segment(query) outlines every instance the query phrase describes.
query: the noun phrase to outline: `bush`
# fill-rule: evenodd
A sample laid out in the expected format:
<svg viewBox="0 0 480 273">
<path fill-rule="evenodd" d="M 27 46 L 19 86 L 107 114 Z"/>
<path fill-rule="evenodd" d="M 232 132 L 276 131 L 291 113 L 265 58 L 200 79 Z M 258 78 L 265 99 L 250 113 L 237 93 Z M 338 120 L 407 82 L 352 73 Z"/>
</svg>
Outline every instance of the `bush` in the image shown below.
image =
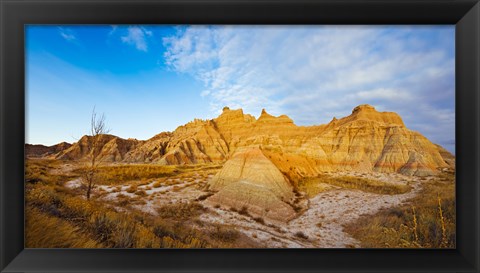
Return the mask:
<svg viewBox="0 0 480 273">
<path fill-rule="evenodd" d="M 159 217 L 166 218 L 171 218 L 176 220 L 189 219 L 198 216 L 207 211 L 207 209 L 201 205 L 195 202 L 188 203 L 182 203 L 169 205 L 165 205 L 161 207 L 156 210 Z"/>
<path fill-rule="evenodd" d="M 125 191 L 128 193 L 135 193 L 137 191 L 137 187 L 136 185 L 132 185 Z"/>
<path fill-rule="evenodd" d="M 216 226 L 213 231 L 210 232 L 210 237 L 215 240 L 217 240 L 223 242 L 231 243 L 235 241 L 239 236 L 239 232 L 233 228 L 231 227 L 220 226 Z"/>
<path fill-rule="evenodd" d="M 263 218 L 259 217 L 256 217 L 252 219 L 258 223 L 263 224 L 265 224 L 265 222 Z"/>
<path fill-rule="evenodd" d="M 308 236 L 301 231 L 299 231 L 295 233 L 295 236 L 299 238 L 306 239 L 308 239 Z"/>
<path fill-rule="evenodd" d="M 141 196 L 147 196 L 147 194 L 145 190 L 139 190 L 135 192 L 136 195 Z"/>
<path fill-rule="evenodd" d="M 245 206 L 243 206 L 238 213 L 245 216 L 250 216 L 249 211 L 248 213 L 248 208 Z"/>
</svg>

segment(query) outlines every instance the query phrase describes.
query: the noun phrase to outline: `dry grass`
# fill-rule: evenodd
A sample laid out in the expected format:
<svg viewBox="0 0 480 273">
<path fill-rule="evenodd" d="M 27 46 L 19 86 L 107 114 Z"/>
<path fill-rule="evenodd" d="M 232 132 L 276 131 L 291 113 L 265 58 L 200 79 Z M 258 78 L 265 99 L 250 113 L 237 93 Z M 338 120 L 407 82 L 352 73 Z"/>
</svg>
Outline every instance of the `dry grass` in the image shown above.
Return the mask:
<svg viewBox="0 0 480 273">
<path fill-rule="evenodd" d="M 182 203 L 169 205 L 165 205 L 156 209 L 158 216 L 163 218 L 180 220 L 187 219 L 191 219 L 194 217 L 198 216 L 207 211 L 207 209 L 200 204 L 195 202 L 191 202 L 187 203 Z"/>
<path fill-rule="evenodd" d="M 156 182 L 152 185 L 154 189 L 155 188 L 158 188 L 162 186 L 162 183 L 158 181 Z"/>
<path fill-rule="evenodd" d="M 88 248 L 92 247 L 117 248 L 193 248 L 216 247 L 235 247 L 240 243 L 233 240 L 234 236 L 225 231 L 233 229 L 219 225 L 217 233 L 211 233 L 210 226 L 205 230 L 194 228 L 194 218 L 208 210 L 196 202 L 185 204 L 170 205 L 159 208 L 160 216 L 153 216 L 130 209 L 126 211 L 118 212 L 110 207 L 105 203 L 93 199 L 88 201 L 82 196 L 75 196 L 74 193 L 58 191 L 56 185 L 45 185 L 41 183 L 29 185 L 26 192 L 27 217 L 26 226 L 26 246 L 33 248 Z"/>
<path fill-rule="evenodd" d="M 245 206 L 244 206 L 237 212 L 241 215 L 247 216 L 251 216 L 249 212 L 248 213 L 248 208 Z"/>
<path fill-rule="evenodd" d="M 376 214 L 363 216 L 357 221 L 346 226 L 344 229 L 361 242 L 362 247 L 375 248 L 455 248 L 456 221 L 455 206 L 455 184 L 452 176 L 444 174 L 438 178 L 424 183 L 421 192 L 407 204 L 396 208 L 387 209 Z"/>
<path fill-rule="evenodd" d="M 135 193 L 137 191 L 137 187 L 136 185 L 132 185 L 128 188 L 127 188 L 126 192 L 129 193 Z"/>
<path fill-rule="evenodd" d="M 100 166 L 98 173 L 98 184 L 109 185 L 113 185 L 126 182 L 126 181 L 139 180 L 143 183 L 148 183 L 149 179 L 172 176 L 179 173 L 175 166 L 167 166 L 148 164 L 130 164 L 128 165 L 122 165 Z"/>
<path fill-rule="evenodd" d="M 191 219 L 197 215 L 201 214 L 204 208 L 197 204 L 193 204 L 182 206 L 173 205 L 168 208 L 163 207 L 162 216 L 154 217 L 134 211 L 120 213 L 93 200 L 88 201 L 80 197 L 60 196 L 46 187 L 29 193 L 27 209 L 26 238 L 26 246 L 31 247 L 53 248 L 58 247 L 79 248 L 94 247 L 117 248 L 191 248 L 218 247 L 231 247 L 235 246 L 231 236 L 217 234 L 213 239 L 210 232 L 192 228 Z"/>
<path fill-rule="evenodd" d="M 239 237 L 239 232 L 235 229 L 232 227 L 228 227 L 218 225 L 214 227 L 213 231 L 210 232 L 210 237 L 215 240 L 217 240 L 223 242 L 231 243 L 236 241 Z"/>
<path fill-rule="evenodd" d="M 103 245 L 92 239 L 87 235 L 83 233 L 80 229 L 69 222 L 56 217 L 50 216 L 35 208 L 28 208 L 26 211 L 25 236 L 27 248 L 101 248 Z"/>
<path fill-rule="evenodd" d="M 200 196 L 195 200 L 200 201 L 201 201 L 205 200 L 209 197 L 215 194 L 213 193 L 207 193 L 205 194 L 204 194 Z"/>
<path fill-rule="evenodd" d="M 324 185 L 327 184 L 350 189 L 357 189 L 362 191 L 383 194 L 402 194 L 411 190 L 411 187 L 407 185 L 394 184 L 360 177 L 345 176 L 335 177 L 324 174 L 317 177 L 302 179 L 299 183 L 299 189 L 307 193 L 308 196 L 312 197 L 327 189 Z"/>
<path fill-rule="evenodd" d="M 71 176 L 65 175 L 54 175 L 49 172 L 59 166 L 62 162 L 57 160 L 37 159 L 27 159 L 25 163 L 25 182 L 28 184 L 34 184 L 38 183 L 45 184 L 53 184 L 60 185 L 64 182 L 71 178 Z"/>
</svg>

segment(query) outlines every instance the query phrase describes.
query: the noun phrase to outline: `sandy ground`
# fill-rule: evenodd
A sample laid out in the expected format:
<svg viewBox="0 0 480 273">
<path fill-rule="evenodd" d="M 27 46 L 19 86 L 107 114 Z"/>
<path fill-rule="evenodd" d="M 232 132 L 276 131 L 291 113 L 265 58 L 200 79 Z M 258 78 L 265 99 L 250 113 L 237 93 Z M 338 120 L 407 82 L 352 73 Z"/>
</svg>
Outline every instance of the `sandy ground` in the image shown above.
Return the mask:
<svg viewBox="0 0 480 273">
<path fill-rule="evenodd" d="M 418 193 L 420 186 L 418 178 L 394 174 L 361 174 L 365 177 L 380 180 L 390 183 L 411 184 L 412 190 L 404 194 L 388 195 L 369 193 L 358 190 L 353 190 L 330 186 L 328 190 L 321 193 L 309 200 L 309 209 L 297 218 L 284 225 L 277 223 L 269 224 L 267 220 L 266 225 L 255 222 L 251 218 L 223 209 L 216 209 L 214 213 L 202 215 L 201 219 L 207 222 L 213 222 L 233 225 L 253 239 L 257 240 L 266 247 L 273 248 L 283 247 L 294 248 L 302 247 L 313 248 L 335 248 L 360 247 L 359 242 L 343 231 L 343 225 L 356 220 L 363 214 L 373 214 L 382 209 L 398 206 Z M 301 231 L 307 238 L 301 238 L 296 234 Z M 352 173 L 342 173 L 338 175 L 355 175 Z"/>
<path fill-rule="evenodd" d="M 190 202 L 205 194 L 201 189 L 205 183 L 212 175 L 203 176 L 195 173 L 189 179 L 175 178 L 169 178 L 155 179 L 147 183 L 141 183 L 137 181 L 133 181 L 125 184 L 117 185 L 99 185 L 95 187 L 94 193 L 94 197 L 100 200 L 114 203 L 124 199 L 128 200 L 132 207 L 150 214 L 156 215 L 156 208 L 166 204 L 170 204 L 186 202 Z M 82 182 L 80 178 L 76 178 L 65 183 L 65 187 L 72 189 L 76 189 L 82 187 Z M 129 192 L 129 188 L 133 185 L 137 186 L 136 192 Z M 144 192 L 146 195 L 139 195 L 138 192 Z M 119 205 L 117 209 L 124 210 Z M 161 185 L 155 187 L 157 183 Z"/>
<path fill-rule="evenodd" d="M 398 206 L 418 193 L 420 189 L 420 183 L 418 178 L 396 174 L 370 173 L 354 173 L 342 172 L 337 175 L 348 175 L 380 180 L 388 183 L 401 184 L 408 184 L 412 186 L 412 190 L 404 194 L 392 195 L 377 194 L 331 186 L 327 186 L 325 191 L 308 200 L 308 209 L 301 215 L 288 223 L 273 223 L 266 219 L 264 223 L 258 223 L 252 217 L 241 215 L 226 208 L 218 207 L 213 207 L 208 202 L 200 201 L 204 206 L 209 207 L 208 212 L 201 215 L 198 220 L 208 223 L 218 223 L 232 225 L 262 246 L 270 248 L 334 248 L 359 247 L 359 242 L 343 231 L 343 226 L 364 214 L 373 214 L 382 209 Z M 189 177 L 176 178 L 176 177 L 157 179 L 143 183 L 133 181 L 125 184 L 112 186 L 102 185 L 96 188 L 96 198 L 114 204 L 121 200 L 127 200 L 131 207 L 156 216 L 156 208 L 163 205 L 184 202 L 190 202 L 207 193 L 202 190 L 203 186 L 212 175 L 205 176 L 193 172 Z M 66 188 L 74 189 L 81 186 L 81 180 L 77 178 L 65 183 Z M 137 191 L 142 191 L 146 194 L 141 196 L 134 192 L 130 193 L 128 190 L 132 184 L 137 185 Z M 153 187 L 158 181 L 160 185 Z M 119 205 L 117 208 L 122 209 Z"/>
</svg>

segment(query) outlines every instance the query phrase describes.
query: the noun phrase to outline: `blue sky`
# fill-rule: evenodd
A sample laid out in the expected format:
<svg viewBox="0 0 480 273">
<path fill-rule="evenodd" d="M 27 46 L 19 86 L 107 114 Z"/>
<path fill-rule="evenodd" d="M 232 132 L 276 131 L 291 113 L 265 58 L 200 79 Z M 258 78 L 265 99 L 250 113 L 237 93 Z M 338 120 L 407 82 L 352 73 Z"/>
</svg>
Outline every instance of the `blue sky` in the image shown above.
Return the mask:
<svg viewBox="0 0 480 273">
<path fill-rule="evenodd" d="M 288 114 L 299 126 L 328 123 L 334 116 L 338 118 L 348 115 L 355 106 L 366 103 L 373 105 L 380 111 L 393 111 L 400 114 L 408 128 L 419 131 L 431 140 L 454 152 L 455 138 L 455 107 L 454 26 L 163 26 L 30 26 L 26 28 L 27 143 L 55 144 L 62 141 L 73 142 L 88 132 L 90 115 L 94 105 L 99 113 L 105 113 L 110 133 L 126 138 L 147 139 L 162 131 L 170 131 L 195 118 L 215 118 L 224 106 L 239 108 L 258 117 L 263 107 L 273 115 Z"/>
</svg>

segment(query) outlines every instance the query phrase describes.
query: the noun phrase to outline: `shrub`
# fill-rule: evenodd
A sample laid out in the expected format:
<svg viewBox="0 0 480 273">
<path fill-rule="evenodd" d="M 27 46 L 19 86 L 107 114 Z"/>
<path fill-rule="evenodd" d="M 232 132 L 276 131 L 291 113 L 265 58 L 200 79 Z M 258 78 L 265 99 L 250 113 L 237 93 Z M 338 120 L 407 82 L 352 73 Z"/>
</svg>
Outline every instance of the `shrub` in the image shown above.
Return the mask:
<svg viewBox="0 0 480 273">
<path fill-rule="evenodd" d="M 245 206 L 243 206 L 238 213 L 245 216 L 250 216 L 249 211 L 248 213 L 248 208 Z"/>
<path fill-rule="evenodd" d="M 126 191 L 126 192 L 131 193 L 135 193 L 137 190 L 137 186 L 135 185 L 131 185 Z"/>
<path fill-rule="evenodd" d="M 147 194 L 145 190 L 139 190 L 135 192 L 136 195 L 141 196 L 147 196 Z"/>
<path fill-rule="evenodd" d="M 302 239 L 308 239 L 308 236 L 301 231 L 299 231 L 295 233 L 295 236 Z"/>
<path fill-rule="evenodd" d="M 193 202 L 188 203 L 182 203 L 169 205 L 165 205 L 157 209 L 157 213 L 159 217 L 166 218 L 171 218 L 176 220 L 189 219 L 193 218 L 203 213 L 208 210 L 200 204 Z"/>
<path fill-rule="evenodd" d="M 265 222 L 263 218 L 259 217 L 256 217 L 252 219 L 258 223 L 263 224 L 265 224 Z"/>
<path fill-rule="evenodd" d="M 213 231 L 210 232 L 210 237 L 215 240 L 219 240 L 218 241 L 230 243 L 235 241 L 239 236 L 239 232 L 232 227 L 218 226 L 216 226 Z"/>
</svg>

